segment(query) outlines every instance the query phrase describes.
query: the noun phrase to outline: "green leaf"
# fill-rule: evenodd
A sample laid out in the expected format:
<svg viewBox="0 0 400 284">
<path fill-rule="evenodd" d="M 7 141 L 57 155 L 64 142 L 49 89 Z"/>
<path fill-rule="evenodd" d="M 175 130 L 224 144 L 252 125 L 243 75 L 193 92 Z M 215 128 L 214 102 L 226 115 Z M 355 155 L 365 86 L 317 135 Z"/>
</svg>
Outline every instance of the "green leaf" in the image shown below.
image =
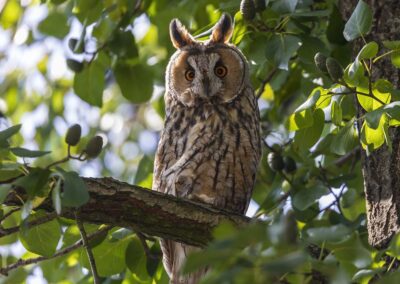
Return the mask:
<svg viewBox="0 0 400 284">
<path fill-rule="evenodd" d="M 80 72 L 75 74 L 73 87 L 76 94 L 83 100 L 87 102 L 92 105 L 100 107 L 102 106 L 102 100 L 103 92 L 105 85 L 105 78 L 104 80 L 105 73 L 105 69 L 102 63 L 100 62 L 98 58 L 89 64 L 84 70 Z"/>
<path fill-rule="evenodd" d="M 332 123 L 338 126 L 341 126 L 342 122 L 342 110 L 339 103 L 336 101 L 332 101 L 331 110 L 331 115 Z"/>
<path fill-rule="evenodd" d="M 5 199 L 10 191 L 11 189 L 11 185 L 9 184 L 0 184 L 0 204 L 2 204 Z"/>
<path fill-rule="evenodd" d="M 315 106 L 316 102 L 318 101 L 321 95 L 321 94 L 319 90 L 317 90 L 301 105 L 293 112 L 297 113 L 300 112 L 304 110 L 309 109 Z"/>
<path fill-rule="evenodd" d="M 400 51 L 396 51 L 391 54 L 391 61 L 393 65 L 397 68 L 400 68 Z"/>
<path fill-rule="evenodd" d="M 36 168 L 32 168 L 28 175 L 22 177 L 16 180 L 13 184 L 20 187 L 24 188 L 28 195 L 28 196 L 32 198 L 36 196 L 40 196 L 45 193 L 45 187 L 47 187 L 48 180 L 50 175 L 51 171 L 47 169 Z"/>
<path fill-rule="evenodd" d="M 146 267 L 146 257 L 145 252 L 143 248 L 143 246 L 138 238 L 134 237 L 135 238 L 132 238 L 127 247 L 125 255 L 126 263 L 126 265 L 130 271 L 142 280 L 150 278 L 149 277 Z"/>
<path fill-rule="evenodd" d="M 319 139 L 321 135 L 322 131 L 324 127 L 324 117 L 325 119 L 324 111 L 321 109 L 316 109 L 313 114 L 313 125 L 309 127 L 305 128 L 303 128 L 297 131 L 294 138 L 294 143 L 299 147 L 302 149 L 307 150 L 313 146 Z"/>
<path fill-rule="evenodd" d="M 351 86 L 355 86 L 358 85 L 367 80 L 365 73 L 364 67 L 358 59 L 356 58 L 354 62 L 353 62 L 348 66 L 346 68 L 344 74 L 344 78 L 345 82 Z"/>
<path fill-rule="evenodd" d="M 321 227 L 311 228 L 306 230 L 307 238 L 308 241 L 313 243 L 317 243 L 319 244 L 325 242 L 325 241 L 330 242 L 338 242 L 342 241 L 347 238 L 351 236 L 352 230 L 348 227 L 347 227 L 342 224 L 337 224 L 339 225 L 335 225 L 326 227 Z"/>
<path fill-rule="evenodd" d="M 374 98 L 365 95 L 359 94 L 357 94 L 357 98 L 361 106 L 368 112 L 372 111 L 377 109 L 383 105 L 380 101 L 381 101 L 386 104 L 390 103 L 391 97 L 391 93 L 389 92 L 384 93 L 380 91 L 377 87 L 376 83 L 375 82 L 372 86 L 372 93 L 374 97 Z M 364 83 L 357 87 L 357 91 L 369 94 L 368 86 L 364 86 Z M 379 88 L 382 90 L 382 85 L 379 85 Z M 385 87 L 383 90 L 386 90 Z"/>
<path fill-rule="evenodd" d="M 159 243 L 157 242 L 155 242 L 151 248 L 150 251 L 150 257 L 147 257 L 146 262 L 146 269 L 149 275 L 149 276 L 153 277 L 155 274 L 159 265 L 161 262 L 161 257 L 160 257 L 162 254 Z"/>
<path fill-rule="evenodd" d="M 377 43 L 373 41 L 372 41 L 363 46 L 363 47 L 358 54 L 357 57 L 359 60 L 366 59 L 370 59 L 376 56 L 377 53 L 379 48 Z"/>
<path fill-rule="evenodd" d="M 19 157 L 27 157 L 31 158 L 40 157 L 45 155 L 51 153 L 51 151 L 41 151 L 31 150 L 23 148 L 17 147 L 13 147 L 15 148 L 10 148 L 10 151 L 15 155 Z"/>
<path fill-rule="evenodd" d="M 87 187 L 82 178 L 75 172 L 66 172 L 62 171 L 61 174 L 64 181 L 63 185 L 62 204 L 63 206 L 74 207 L 79 207 L 88 202 L 89 198 L 89 195 Z"/>
<path fill-rule="evenodd" d="M 132 239 L 132 237 L 128 237 L 121 240 L 115 241 L 111 241 L 108 239 L 105 240 L 100 244 L 92 249 L 93 254 L 96 264 L 98 272 L 101 277 L 107 277 L 116 274 L 120 273 L 125 270 L 126 266 L 125 261 L 126 263 L 126 250 L 128 245 Z M 83 266 L 89 269 L 90 267 L 87 256 L 86 251 L 82 249 L 81 254 L 81 262 Z"/>
<path fill-rule="evenodd" d="M 359 269 L 365 268 L 371 264 L 372 260 L 371 256 L 371 252 L 369 251 L 363 246 L 358 238 L 354 237 L 342 243 L 338 247 L 333 250 L 333 252 L 337 259 L 342 263 L 349 263 Z"/>
<path fill-rule="evenodd" d="M 369 150 L 367 151 L 372 151 L 376 149 L 377 149 L 384 144 L 385 140 L 384 125 L 388 123 L 388 120 L 386 115 L 382 115 L 380 119 L 378 127 L 375 129 L 370 128 L 367 124 L 368 123 L 364 122 L 361 131 L 361 140 L 363 148 Z"/>
<path fill-rule="evenodd" d="M 103 1 L 93 0 L 77 0 L 73 2 L 75 3 L 75 5 L 73 9 L 73 13 L 74 12 L 81 23 L 90 24 L 98 20 L 100 17 L 103 10 Z"/>
<path fill-rule="evenodd" d="M 148 179 L 149 175 L 151 175 L 153 171 L 153 161 L 149 156 L 145 155 L 144 155 L 140 161 L 138 167 L 135 177 L 134 182 L 136 185 L 140 184 L 147 179 Z"/>
<path fill-rule="evenodd" d="M 382 114 L 385 113 L 392 119 L 400 120 L 400 102 L 397 101 L 381 107 L 371 112 L 370 112 L 365 115 L 366 121 L 368 126 L 373 129 L 377 129 L 379 125 L 381 118 Z"/>
<path fill-rule="evenodd" d="M 298 0 L 279 0 L 281 1 L 277 1 L 273 2 L 272 7 L 272 9 L 276 12 L 281 14 L 290 13 L 294 12 L 297 4 L 298 2 Z"/>
<path fill-rule="evenodd" d="M 24 247 L 29 251 L 43 256 L 49 257 L 53 255 L 56 251 L 57 246 L 61 236 L 61 229 L 58 221 L 56 219 L 37 226 L 29 227 L 24 222 L 21 226 L 19 233 L 19 238 Z M 29 222 L 36 220 L 44 216 L 46 213 L 38 212 L 28 217 L 26 221 Z"/>
<path fill-rule="evenodd" d="M 129 65 L 119 62 L 114 69 L 114 74 L 123 96 L 130 101 L 134 103 L 143 103 L 148 101 L 151 97 L 153 92 L 153 88 L 152 73 L 145 65 L 141 64 Z"/>
<path fill-rule="evenodd" d="M 58 11 L 53 11 L 41 22 L 39 23 L 38 28 L 41 33 L 59 38 L 61 39 L 65 37 L 68 33 L 69 32 L 68 19 L 65 13 L 57 12 Z"/>
<path fill-rule="evenodd" d="M 384 41 L 382 42 L 385 48 L 386 47 L 387 49 L 394 50 L 400 50 L 400 40 L 395 40 L 393 41 Z"/>
<path fill-rule="evenodd" d="M 331 152 L 340 155 L 344 155 L 354 148 L 357 144 L 357 133 L 356 133 L 353 121 L 349 121 L 344 127 L 342 127 L 334 137 L 330 146 L 330 148 Z"/>
<path fill-rule="evenodd" d="M 382 268 L 366 269 L 362 269 L 357 272 L 353 277 L 352 280 L 358 283 L 368 283 L 376 274 L 387 271 L 385 267 L 380 267 Z"/>
<path fill-rule="evenodd" d="M 332 8 L 332 12 L 329 18 L 329 22 L 326 31 L 327 38 L 329 42 L 336 44 L 342 45 L 347 42 L 346 41 L 343 35 L 343 32 L 345 24 L 342 18 L 342 16 L 339 10 L 335 4 Z"/>
<path fill-rule="evenodd" d="M 57 178 L 55 185 L 52 190 L 52 200 L 54 208 L 57 214 L 60 215 L 61 213 L 61 194 L 60 190 L 61 186 L 61 178 Z"/>
<path fill-rule="evenodd" d="M 360 0 L 357 5 L 350 18 L 345 25 L 343 33 L 344 36 L 347 41 L 351 41 L 357 38 L 366 34 L 370 30 L 372 23 L 372 12 L 369 6 L 364 2 Z"/>
<path fill-rule="evenodd" d="M 304 188 L 295 193 L 292 200 L 292 205 L 297 209 L 302 211 L 305 210 L 316 202 L 316 200 L 320 198 L 320 197 L 329 193 L 328 189 L 325 187 L 321 185 L 315 185 L 315 186 Z"/>
<path fill-rule="evenodd" d="M 8 147 L 8 142 L 7 140 L 14 135 L 18 133 L 21 128 L 21 126 L 23 125 L 19 124 L 10 127 L 2 131 L 0 131 L 0 147 Z"/>
<path fill-rule="evenodd" d="M 288 122 L 288 130 L 291 131 L 296 131 L 300 129 L 305 128 L 312 126 L 314 122 L 313 119 L 313 113 L 311 109 L 305 109 L 305 110 L 293 114 L 289 117 Z"/>
<path fill-rule="evenodd" d="M 123 58 L 130 59 L 138 57 L 138 50 L 136 44 L 135 39 L 132 33 L 133 32 L 129 30 L 127 31 L 115 32 L 113 35 L 111 40 L 108 46 L 112 52 L 120 58 Z"/>
<path fill-rule="evenodd" d="M 266 58 L 278 67 L 279 69 L 288 70 L 288 64 L 290 59 L 294 52 L 296 52 L 300 47 L 301 41 L 298 37 L 291 35 L 273 35 L 269 41 L 265 45 L 266 54 Z"/>
</svg>

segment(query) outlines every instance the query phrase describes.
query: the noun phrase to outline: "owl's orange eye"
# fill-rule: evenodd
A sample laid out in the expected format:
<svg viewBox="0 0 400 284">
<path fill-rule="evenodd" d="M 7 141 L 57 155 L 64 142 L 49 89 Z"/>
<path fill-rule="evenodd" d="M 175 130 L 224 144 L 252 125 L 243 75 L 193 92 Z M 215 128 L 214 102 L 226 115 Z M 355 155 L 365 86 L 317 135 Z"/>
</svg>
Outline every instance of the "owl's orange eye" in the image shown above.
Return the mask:
<svg viewBox="0 0 400 284">
<path fill-rule="evenodd" d="M 185 74 L 185 79 L 189 81 L 192 81 L 195 77 L 195 72 L 191 69 L 190 69 L 186 71 Z"/>
<path fill-rule="evenodd" d="M 214 70 L 216 76 L 220 77 L 221 78 L 225 77 L 227 74 L 227 68 L 224 66 L 219 65 L 221 66 L 216 66 Z"/>
</svg>

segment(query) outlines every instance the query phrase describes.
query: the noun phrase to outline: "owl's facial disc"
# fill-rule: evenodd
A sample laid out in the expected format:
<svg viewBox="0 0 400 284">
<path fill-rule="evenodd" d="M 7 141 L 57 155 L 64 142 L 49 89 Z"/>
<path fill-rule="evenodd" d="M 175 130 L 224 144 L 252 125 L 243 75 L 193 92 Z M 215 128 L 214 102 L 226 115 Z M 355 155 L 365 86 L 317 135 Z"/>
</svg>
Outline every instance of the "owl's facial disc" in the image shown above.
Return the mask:
<svg viewBox="0 0 400 284">
<path fill-rule="evenodd" d="M 214 53 L 208 54 L 201 54 L 197 55 L 189 56 L 187 61 L 189 66 L 188 73 L 186 74 L 193 74 L 194 76 L 192 80 L 190 80 L 190 89 L 193 95 L 202 99 L 209 100 L 213 96 L 217 95 L 221 90 L 224 83 L 222 78 L 226 76 L 221 76 L 222 72 L 220 69 L 223 65 L 218 54 Z M 217 67 L 221 73 L 218 77 L 215 71 Z M 226 68 L 225 66 L 222 68 Z"/>
</svg>

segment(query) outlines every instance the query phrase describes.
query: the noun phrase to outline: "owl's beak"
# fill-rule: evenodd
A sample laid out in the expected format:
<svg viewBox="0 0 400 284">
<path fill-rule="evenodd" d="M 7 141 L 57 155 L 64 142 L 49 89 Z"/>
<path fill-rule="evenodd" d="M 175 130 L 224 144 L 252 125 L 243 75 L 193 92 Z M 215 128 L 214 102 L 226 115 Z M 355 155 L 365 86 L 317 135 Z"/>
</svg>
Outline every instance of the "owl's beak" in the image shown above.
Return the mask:
<svg viewBox="0 0 400 284">
<path fill-rule="evenodd" d="M 203 85 L 204 96 L 209 97 L 210 93 L 210 81 L 207 75 L 205 75 L 202 81 Z"/>
</svg>

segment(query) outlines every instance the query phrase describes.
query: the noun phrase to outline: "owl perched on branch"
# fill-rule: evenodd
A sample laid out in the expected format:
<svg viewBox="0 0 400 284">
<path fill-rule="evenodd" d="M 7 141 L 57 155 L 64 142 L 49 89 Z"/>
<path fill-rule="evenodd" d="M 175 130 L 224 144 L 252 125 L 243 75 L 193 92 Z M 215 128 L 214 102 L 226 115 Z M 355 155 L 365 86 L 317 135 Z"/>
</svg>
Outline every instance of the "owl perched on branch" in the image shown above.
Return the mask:
<svg viewBox="0 0 400 284">
<path fill-rule="evenodd" d="M 157 151 L 154 168 L 153 190 L 210 204 L 216 207 L 244 214 L 249 204 L 261 153 L 260 129 L 258 104 L 249 79 L 249 68 L 245 57 L 237 47 L 229 43 L 233 30 L 233 25 L 231 16 L 224 14 L 213 28 L 210 39 L 204 42 L 196 40 L 176 18 L 170 23 L 170 34 L 172 43 L 178 49 L 171 58 L 166 71 L 166 92 L 165 96 L 166 112 L 166 120 Z M 207 268 L 188 275 L 183 275 L 180 271 L 189 252 L 196 250 L 197 248 L 168 240 L 161 240 L 164 265 L 172 283 L 197 283 L 206 272 Z"/>
</svg>

